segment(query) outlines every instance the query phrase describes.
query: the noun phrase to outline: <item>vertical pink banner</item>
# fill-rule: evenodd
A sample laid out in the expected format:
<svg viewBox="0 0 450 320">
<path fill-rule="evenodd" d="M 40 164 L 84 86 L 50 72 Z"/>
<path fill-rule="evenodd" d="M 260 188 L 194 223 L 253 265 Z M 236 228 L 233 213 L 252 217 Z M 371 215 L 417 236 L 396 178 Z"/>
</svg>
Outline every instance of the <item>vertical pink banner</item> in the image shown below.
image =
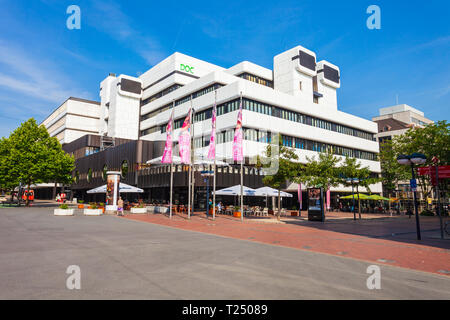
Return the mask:
<svg viewBox="0 0 450 320">
<path fill-rule="evenodd" d="M 191 121 L 191 109 L 190 109 L 187 115 L 183 124 L 179 138 L 179 150 L 181 161 L 182 163 L 186 164 L 190 164 L 191 162 L 191 137 L 190 133 Z"/>
<path fill-rule="evenodd" d="M 298 199 L 300 206 L 300 212 L 302 209 L 302 190 L 301 183 L 299 183 L 298 186 Z"/>
<path fill-rule="evenodd" d="M 214 160 L 216 157 L 216 139 L 215 141 L 216 135 L 216 105 L 214 105 L 212 117 L 212 129 L 209 146 L 208 159 Z"/>
<path fill-rule="evenodd" d="M 331 193 L 330 189 L 328 189 L 326 195 L 327 210 L 330 210 L 331 204 Z"/>
<path fill-rule="evenodd" d="M 242 100 L 239 107 L 239 111 L 235 133 L 233 143 L 233 157 L 234 161 L 243 161 L 243 139 L 242 118 Z"/>
<path fill-rule="evenodd" d="M 172 150 L 173 142 L 172 138 L 173 126 L 173 110 L 166 129 L 167 135 L 167 137 L 164 151 L 161 163 L 172 163 Z"/>
</svg>

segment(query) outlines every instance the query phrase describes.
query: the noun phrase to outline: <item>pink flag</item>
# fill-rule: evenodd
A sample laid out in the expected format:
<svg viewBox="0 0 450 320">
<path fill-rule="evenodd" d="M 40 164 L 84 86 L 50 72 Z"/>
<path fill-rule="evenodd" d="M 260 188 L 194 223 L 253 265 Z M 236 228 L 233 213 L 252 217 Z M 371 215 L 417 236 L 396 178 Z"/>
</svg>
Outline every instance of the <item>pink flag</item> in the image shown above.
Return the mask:
<svg viewBox="0 0 450 320">
<path fill-rule="evenodd" d="M 173 125 L 173 111 L 172 109 L 172 113 L 166 128 L 167 136 L 165 147 L 161 163 L 172 163 L 172 147 L 173 143 L 172 139 Z"/>
<path fill-rule="evenodd" d="M 302 190 L 301 183 L 299 183 L 298 186 L 298 198 L 300 206 L 300 210 L 302 210 Z"/>
<path fill-rule="evenodd" d="M 233 143 L 233 157 L 234 161 L 243 161 L 243 138 L 242 117 L 242 100 L 239 107 L 239 111 L 235 133 Z"/>
<path fill-rule="evenodd" d="M 190 164 L 191 162 L 191 137 L 190 133 L 191 121 L 191 109 L 190 109 L 187 116 L 186 117 L 182 127 L 181 130 L 179 138 L 179 150 L 181 161 L 182 163 L 186 164 Z"/>
<path fill-rule="evenodd" d="M 216 105 L 214 105 L 212 117 L 212 130 L 210 140 L 208 156 L 208 159 L 210 159 L 214 160 L 216 157 L 216 139 L 215 141 L 216 135 Z"/>
<path fill-rule="evenodd" d="M 331 193 L 330 189 L 328 189 L 326 195 L 327 209 L 330 210 L 331 204 Z"/>
</svg>

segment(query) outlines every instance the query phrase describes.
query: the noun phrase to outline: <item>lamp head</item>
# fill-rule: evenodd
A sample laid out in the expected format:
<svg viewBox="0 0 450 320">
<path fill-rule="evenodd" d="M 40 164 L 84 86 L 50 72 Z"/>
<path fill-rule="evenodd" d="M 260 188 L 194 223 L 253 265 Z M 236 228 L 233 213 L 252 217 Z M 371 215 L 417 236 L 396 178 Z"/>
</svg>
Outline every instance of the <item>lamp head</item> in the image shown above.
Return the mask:
<svg viewBox="0 0 450 320">
<path fill-rule="evenodd" d="M 410 157 L 406 155 L 399 155 L 397 158 L 397 162 L 402 165 L 409 165 L 411 164 Z"/>
<path fill-rule="evenodd" d="M 413 153 L 410 157 L 411 162 L 415 164 L 420 165 L 426 163 L 427 157 L 424 155 L 420 153 Z"/>
</svg>

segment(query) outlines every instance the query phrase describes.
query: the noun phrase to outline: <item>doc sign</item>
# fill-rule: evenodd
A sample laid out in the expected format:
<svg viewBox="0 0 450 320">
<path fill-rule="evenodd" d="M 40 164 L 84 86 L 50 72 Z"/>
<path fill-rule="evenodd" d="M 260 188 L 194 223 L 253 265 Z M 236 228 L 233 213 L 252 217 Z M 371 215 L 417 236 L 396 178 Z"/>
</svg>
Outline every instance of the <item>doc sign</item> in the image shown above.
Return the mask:
<svg viewBox="0 0 450 320">
<path fill-rule="evenodd" d="M 180 70 L 183 71 L 187 72 L 188 73 L 194 74 L 193 69 L 195 68 L 188 65 L 182 64 L 180 64 Z"/>
</svg>

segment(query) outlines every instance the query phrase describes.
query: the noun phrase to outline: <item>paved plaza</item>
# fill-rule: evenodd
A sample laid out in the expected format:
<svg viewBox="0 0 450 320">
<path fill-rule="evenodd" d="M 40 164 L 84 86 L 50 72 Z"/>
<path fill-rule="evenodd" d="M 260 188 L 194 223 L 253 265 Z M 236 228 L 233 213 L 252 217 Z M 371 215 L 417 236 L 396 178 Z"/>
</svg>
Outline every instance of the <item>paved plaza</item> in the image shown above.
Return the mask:
<svg viewBox="0 0 450 320">
<path fill-rule="evenodd" d="M 437 219 L 423 219 L 424 241 L 418 243 L 415 239 L 413 219 L 402 218 L 390 219 L 374 219 L 355 222 L 344 219 L 338 219 L 322 224 L 290 218 L 278 223 L 249 220 L 243 223 L 231 217 L 219 217 L 215 222 L 197 214 L 190 222 L 183 216 L 176 216 L 171 220 L 162 215 L 129 215 L 122 218 L 114 216 L 86 217 L 78 209 L 74 217 L 55 217 L 50 207 L 0 209 L 0 299 L 265 299 L 450 299 L 450 260 L 449 241 L 436 239 Z M 75 264 L 81 268 L 81 290 L 66 289 L 67 267 Z M 368 290 L 367 285 L 367 267 L 377 264 L 381 269 L 381 290 Z M 393 236 L 392 229 L 400 230 Z"/>
</svg>

